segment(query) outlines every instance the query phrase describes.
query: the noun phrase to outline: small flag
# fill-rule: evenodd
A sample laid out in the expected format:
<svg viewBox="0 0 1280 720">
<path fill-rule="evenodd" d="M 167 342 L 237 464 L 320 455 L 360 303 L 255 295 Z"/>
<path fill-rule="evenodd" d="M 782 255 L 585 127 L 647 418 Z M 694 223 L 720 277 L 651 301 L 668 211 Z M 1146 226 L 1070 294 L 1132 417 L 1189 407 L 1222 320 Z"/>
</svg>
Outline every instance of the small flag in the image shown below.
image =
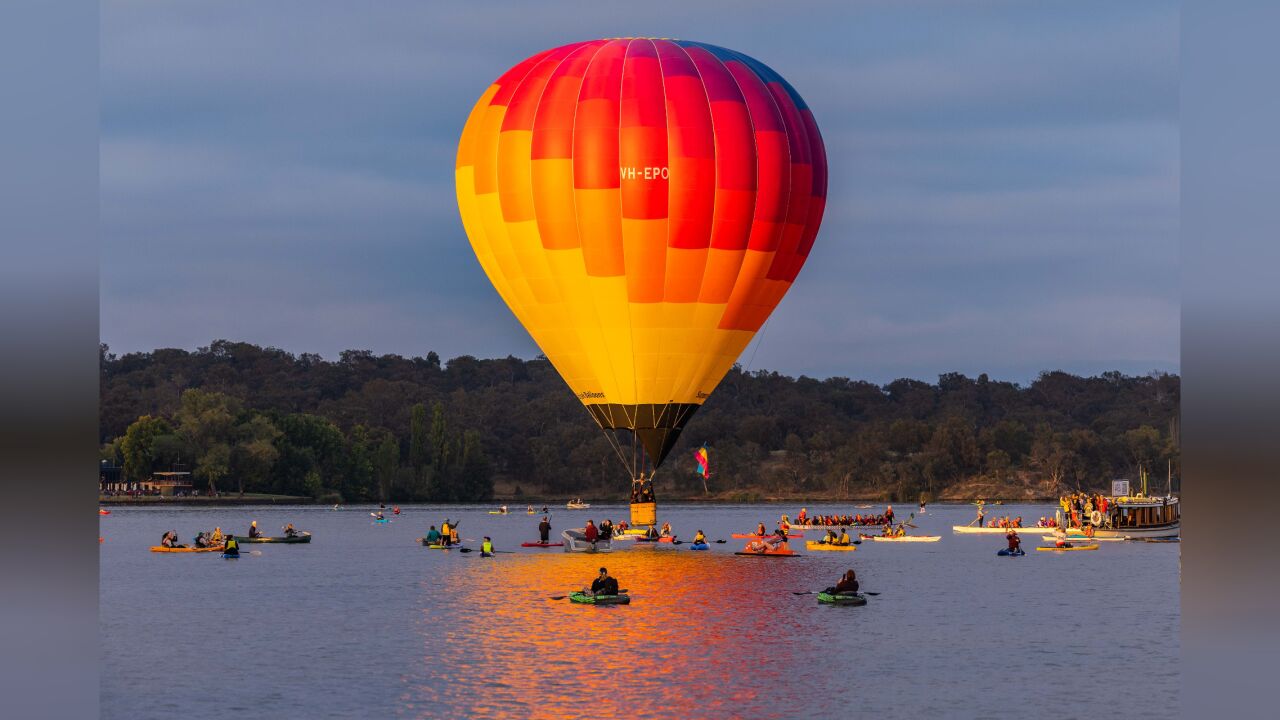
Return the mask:
<svg viewBox="0 0 1280 720">
<path fill-rule="evenodd" d="M 709 453 L 705 444 L 695 452 L 695 457 L 696 465 L 695 472 L 704 477 L 709 477 Z"/>
</svg>

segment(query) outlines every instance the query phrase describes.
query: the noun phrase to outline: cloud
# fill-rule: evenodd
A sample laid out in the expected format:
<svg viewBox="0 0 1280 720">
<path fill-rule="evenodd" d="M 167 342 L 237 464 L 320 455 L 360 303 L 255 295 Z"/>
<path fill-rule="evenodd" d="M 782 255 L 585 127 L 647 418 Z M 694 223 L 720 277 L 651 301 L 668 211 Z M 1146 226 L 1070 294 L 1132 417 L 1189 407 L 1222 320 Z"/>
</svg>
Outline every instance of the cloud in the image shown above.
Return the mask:
<svg viewBox="0 0 1280 720">
<path fill-rule="evenodd" d="M 382 352 L 531 356 L 537 351 L 507 311 L 472 257 L 453 202 L 453 163 L 460 126 L 479 94 L 501 71 L 538 50 L 583 38 L 646 34 L 707 40 L 753 54 L 789 78 L 814 109 L 826 141 L 832 175 L 827 215 L 811 261 L 777 312 L 755 361 L 783 371 L 890 378 L 968 368 L 1027 380 L 1044 367 L 1078 370 L 1178 368 L 1177 288 L 1178 118 L 1176 3 L 812 2 L 801 13 L 773 3 L 487 3 L 481 6 L 392 1 L 366 7 L 328 0 L 270 3 L 146 3 L 114 0 L 102 8 L 102 337 L 119 351 L 201 345 L 220 336 L 333 355 L 350 346 Z"/>
</svg>

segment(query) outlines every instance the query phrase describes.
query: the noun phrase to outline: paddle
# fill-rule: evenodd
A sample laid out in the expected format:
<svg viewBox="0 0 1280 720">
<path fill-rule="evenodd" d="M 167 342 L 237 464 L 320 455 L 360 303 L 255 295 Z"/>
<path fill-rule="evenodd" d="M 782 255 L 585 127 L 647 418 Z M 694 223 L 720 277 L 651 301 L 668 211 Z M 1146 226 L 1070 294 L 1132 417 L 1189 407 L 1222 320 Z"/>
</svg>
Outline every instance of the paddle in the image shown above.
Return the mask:
<svg viewBox="0 0 1280 720">
<path fill-rule="evenodd" d="M 813 591 L 795 592 L 793 591 L 792 595 L 815 595 L 826 591 Z M 859 591 L 860 594 L 866 595 L 877 596 L 882 593 L 877 592 L 863 591 Z"/>
<path fill-rule="evenodd" d="M 569 595 L 564 595 L 560 596 L 552 596 L 547 599 L 554 600 L 561 600 L 566 599 Z M 630 591 L 627 589 L 620 589 L 618 592 L 619 595 L 628 593 Z"/>
<path fill-rule="evenodd" d="M 719 544 L 725 544 L 728 542 L 727 541 L 723 539 L 718 539 L 720 540 L 715 540 L 714 543 Z"/>
</svg>

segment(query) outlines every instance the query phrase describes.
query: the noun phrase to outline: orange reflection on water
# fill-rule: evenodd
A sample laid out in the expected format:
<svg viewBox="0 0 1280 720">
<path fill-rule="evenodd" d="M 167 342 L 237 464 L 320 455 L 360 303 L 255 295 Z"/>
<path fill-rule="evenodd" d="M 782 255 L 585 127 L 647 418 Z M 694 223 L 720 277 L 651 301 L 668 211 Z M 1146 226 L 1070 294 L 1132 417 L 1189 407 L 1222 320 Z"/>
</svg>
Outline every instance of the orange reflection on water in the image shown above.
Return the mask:
<svg viewBox="0 0 1280 720">
<path fill-rule="evenodd" d="M 728 554 L 648 547 L 595 555 L 557 553 L 504 555 L 491 559 L 457 557 L 444 587 L 427 587 L 430 603 L 447 602 L 449 608 L 427 607 L 421 626 L 426 654 L 422 668 L 410 673 L 403 709 L 413 717 L 439 717 L 441 707 L 466 707 L 467 716 L 489 717 L 518 715 L 534 718 L 637 716 L 706 717 L 770 716 L 788 705 L 788 681 L 795 669 L 796 638 L 814 637 L 812 613 L 795 613 L 795 604 L 815 601 L 790 594 L 815 582 L 815 569 L 804 558 L 743 558 Z M 630 606 L 591 606 L 547 599 L 587 586 L 604 565 L 633 598 Z"/>
</svg>

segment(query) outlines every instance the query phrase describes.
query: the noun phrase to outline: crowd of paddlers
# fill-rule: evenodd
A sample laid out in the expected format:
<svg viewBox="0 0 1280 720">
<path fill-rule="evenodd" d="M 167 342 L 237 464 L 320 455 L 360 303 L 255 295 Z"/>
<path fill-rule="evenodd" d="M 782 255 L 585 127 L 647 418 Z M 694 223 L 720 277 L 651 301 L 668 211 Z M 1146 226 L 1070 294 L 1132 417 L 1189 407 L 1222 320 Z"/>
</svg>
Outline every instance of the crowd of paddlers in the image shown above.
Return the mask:
<svg viewBox="0 0 1280 720">
<path fill-rule="evenodd" d="M 851 526 L 876 527 L 894 523 L 894 513 L 890 504 L 882 514 L 828 515 L 819 515 L 809 516 L 805 507 L 797 514 L 795 523 L 801 525 L 831 527 L 846 527 Z"/>
</svg>

